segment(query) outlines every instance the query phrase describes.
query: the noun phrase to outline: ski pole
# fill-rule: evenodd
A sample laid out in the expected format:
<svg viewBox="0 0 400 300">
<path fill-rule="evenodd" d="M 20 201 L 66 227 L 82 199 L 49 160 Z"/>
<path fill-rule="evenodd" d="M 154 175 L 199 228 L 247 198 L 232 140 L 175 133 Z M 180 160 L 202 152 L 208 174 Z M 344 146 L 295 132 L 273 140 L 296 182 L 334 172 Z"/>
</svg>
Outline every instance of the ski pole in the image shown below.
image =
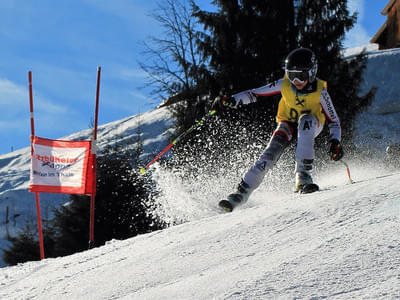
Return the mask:
<svg viewBox="0 0 400 300">
<path fill-rule="evenodd" d="M 176 138 L 167 146 L 151 161 L 144 167 L 140 168 L 140 173 L 145 174 L 147 169 L 161 157 L 171 148 L 178 143 L 178 141 L 198 127 L 204 123 L 208 117 L 214 115 L 216 112 L 216 110 L 212 110 L 207 114 L 199 121 L 193 125 L 191 127 L 181 134 Z"/>
<path fill-rule="evenodd" d="M 351 177 L 350 172 L 348 165 L 345 161 L 341 160 L 338 160 L 345 166 L 349 181 L 348 179 L 348 183 L 350 184 L 354 183 Z"/>
</svg>

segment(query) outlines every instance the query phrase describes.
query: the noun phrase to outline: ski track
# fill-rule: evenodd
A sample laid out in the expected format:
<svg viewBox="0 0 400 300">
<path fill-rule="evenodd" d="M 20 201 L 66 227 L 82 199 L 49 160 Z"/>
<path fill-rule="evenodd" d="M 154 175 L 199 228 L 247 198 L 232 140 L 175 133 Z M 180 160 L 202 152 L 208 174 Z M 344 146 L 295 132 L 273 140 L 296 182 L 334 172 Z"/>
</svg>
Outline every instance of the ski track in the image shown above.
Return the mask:
<svg viewBox="0 0 400 300">
<path fill-rule="evenodd" d="M 259 192 L 249 204 L 229 214 L 217 214 L 159 231 L 122 241 L 112 241 L 101 247 L 66 257 L 28 263 L 0 269 L 0 299 L 217 299 L 387 299 L 400 299 L 400 240 L 399 236 L 400 220 L 400 192 L 398 186 L 400 174 L 392 174 L 376 178 L 361 180 L 355 184 L 335 187 L 309 195 L 265 193 Z"/>
</svg>

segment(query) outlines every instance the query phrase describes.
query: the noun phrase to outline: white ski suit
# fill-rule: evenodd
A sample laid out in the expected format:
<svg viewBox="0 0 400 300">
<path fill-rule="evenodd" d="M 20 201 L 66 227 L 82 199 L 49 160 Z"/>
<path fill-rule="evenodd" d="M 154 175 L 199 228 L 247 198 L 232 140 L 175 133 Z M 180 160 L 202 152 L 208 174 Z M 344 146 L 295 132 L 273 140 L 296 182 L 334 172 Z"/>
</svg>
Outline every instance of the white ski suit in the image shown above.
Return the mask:
<svg viewBox="0 0 400 300">
<path fill-rule="evenodd" d="M 244 105 L 255 102 L 258 96 L 268 96 L 280 93 L 282 97 L 280 101 L 276 118 L 277 126 L 269 143 L 263 154 L 247 172 L 238 188 L 239 193 L 243 195 L 243 202 L 245 202 L 252 191 L 258 187 L 262 181 L 267 171 L 273 168 L 284 150 L 290 143 L 297 131 L 296 164 L 296 174 L 308 174 L 312 169 L 312 165 L 314 158 L 314 140 L 322 131 L 325 122 L 327 119 L 330 132 L 329 140 L 336 139 L 341 141 L 341 131 L 340 122 L 327 90 L 326 82 L 318 79 L 311 83 L 301 90 L 298 90 L 293 86 L 285 75 L 281 80 L 258 88 L 241 92 L 234 95 L 233 96 L 238 106 L 239 102 Z"/>
</svg>

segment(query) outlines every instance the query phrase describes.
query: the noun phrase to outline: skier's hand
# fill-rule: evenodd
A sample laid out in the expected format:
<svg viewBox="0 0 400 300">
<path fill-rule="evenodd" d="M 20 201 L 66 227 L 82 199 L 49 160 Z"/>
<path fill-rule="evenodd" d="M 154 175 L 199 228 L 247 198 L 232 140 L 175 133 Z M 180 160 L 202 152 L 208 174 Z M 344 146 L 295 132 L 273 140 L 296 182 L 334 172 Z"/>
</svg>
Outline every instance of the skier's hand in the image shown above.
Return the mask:
<svg viewBox="0 0 400 300">
<path fill-rule="evenodd" d="M 340 143 L 337 139 L 334 139 L 330 140 L 330 147 L 328 153 L 329 157 L 330 155 L 331 160 L 337 161 L 341 159 L 343 157 L 344 153 L 342 147 Z"/>
<path fill-rule="evenodd" d="M 218 112 L 220 112 L 223 108 L 230 107 L 235 107 L 236 105 L 236 101 L 234 97 L 225 95 L 221 95 L 216 97 L 212 105 L 212 109 Z"/>
</svg>

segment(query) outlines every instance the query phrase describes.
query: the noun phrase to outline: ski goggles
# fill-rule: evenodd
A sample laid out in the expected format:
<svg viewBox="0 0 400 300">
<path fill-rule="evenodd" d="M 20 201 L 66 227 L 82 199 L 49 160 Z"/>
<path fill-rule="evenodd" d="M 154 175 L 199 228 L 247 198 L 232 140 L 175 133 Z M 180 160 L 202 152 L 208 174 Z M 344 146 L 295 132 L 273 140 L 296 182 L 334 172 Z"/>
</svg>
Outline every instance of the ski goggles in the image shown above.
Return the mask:
<svg viewBox="0 0 400 300">
<path fill-rule="evenodd" d="M 286 75 L 292 84 L 295 80 L 300 81 L 298 82 L 303 83 L 309 79 L 308 71 L 304 70 L 286 70 Z"/>
</svg>

